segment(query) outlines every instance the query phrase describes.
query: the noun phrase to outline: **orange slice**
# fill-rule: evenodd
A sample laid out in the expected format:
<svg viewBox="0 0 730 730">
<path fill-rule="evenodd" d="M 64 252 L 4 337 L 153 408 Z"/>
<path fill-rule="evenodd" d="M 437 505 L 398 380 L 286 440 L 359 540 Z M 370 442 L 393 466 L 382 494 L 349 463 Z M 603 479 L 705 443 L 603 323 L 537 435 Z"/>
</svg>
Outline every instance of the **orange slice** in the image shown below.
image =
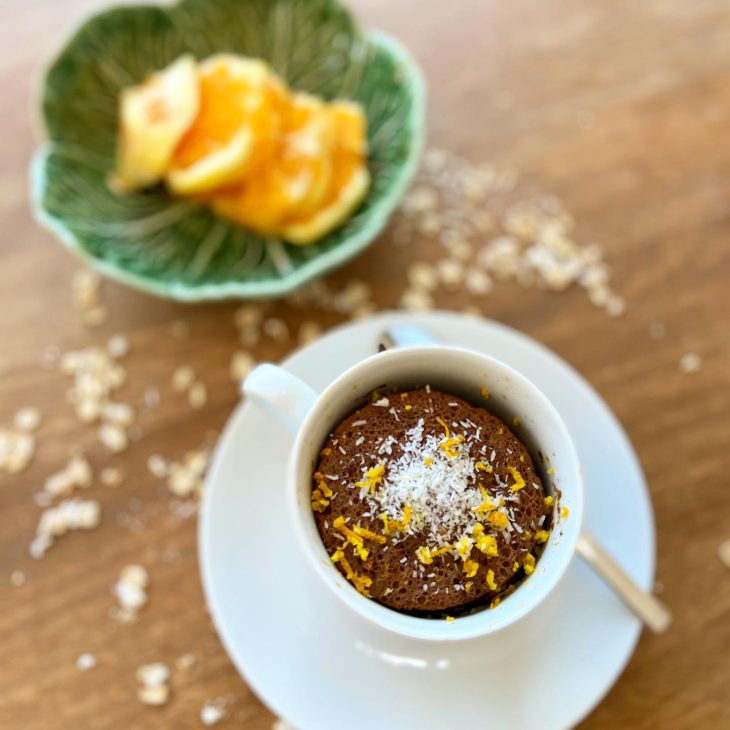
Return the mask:
<svg viewBox="0 0 730 730">
<path fill-rule="evenodd" d="M 334 121 L 323 102 L 307 94 L 294 94 L 283 115 L 283 133 L 279 149 L 261 173 L 238 189 L 217 193 L 210 197 L 213 210 L 218 214 L 264 235 L 276 235 L 285 216 L 297 215 L 306 216 L 319 207 L 330 187 L 332 174 L 331 153 L 334 143 Z"/>
<path fill-rule="evenodd" d="M 367 155 L 367 145 L 366 120 L 362 107 L 356 102 L 344 100 L 337 100 L 329 104 L 329 111 L 333 117 L 336 130 L 337 145 L 341 150 L 350 152 L 364 159 Z"/>
<path fill-rule="evenodd" d="M 120 96 L 119 123 L 119 139 L 115 183 L 121 190 L 132 190 L 146 187 L 161 180 L 177 146 L 194 121 L 199 109 L 199 88 L 196 63 L 192 56 L 185 55 L 160 72 L 153 74 L 140 85 L 124 89 Z"/>
<path fill-rule="evenodd" d="M 166 179 L 168 185 L 173 192 L 184 195 L 201 194 L 222 186 L 239 183 L 262 166 L 275 150 L 280 133 L 280 116 L 286 93 L 283 85 L 264 62 L 220 53 L 201 64 L 199 77 L 200 109 L 197 117 L 175 151 Z"/>
<path fill-rule="evenodd" d="M 370 186 L 370 177 L 365 161 L 367 151 L 366 126 L 364 115 L 359 105 L 351 102 L 334 102 L 329 107 L 328 112 L 333 121 L 336 140 L 332 155 L 332 175 L 328 191 L 318 208 L 306 215 L 288 215 L 281 227 L 281 236 L 289 242 L 298 245 L 307 245 L 319 239 L 344 222 L 362 202 Z"/>
</svg>

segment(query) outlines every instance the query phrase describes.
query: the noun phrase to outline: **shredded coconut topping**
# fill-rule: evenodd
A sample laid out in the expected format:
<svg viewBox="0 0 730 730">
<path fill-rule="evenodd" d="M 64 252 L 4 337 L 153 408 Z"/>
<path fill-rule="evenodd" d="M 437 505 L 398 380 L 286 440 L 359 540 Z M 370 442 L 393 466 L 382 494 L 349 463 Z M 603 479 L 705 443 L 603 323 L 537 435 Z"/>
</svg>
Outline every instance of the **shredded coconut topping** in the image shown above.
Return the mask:
<svg viewBox="0 0 730 730">
<path fill-rule="evenodd" d="M 424 419 L 419 419 L 418 423 L 406 433 L 406 442 L 401 445 L 401 454 L 395 459 L 386 461 L 383 481 L 375 492 L 367 486 L 360 487 L 361 498 L 368 501 L 373 514 L 385 514 L 386 518 L 401 523 L 404 533 L 411 534 L 423 531 L 427 536 L 429 547 L 446 547 L 473 528 L 479 521 L 476 511 L 483 504 L 488 493 L 478 482 L 477 465 L 469 455 L 470 448 L 477 440 L 475 434 L 424 434 Z M 378 455 L 390 454 L 397 441 L 390 435 L 378 449 Z M 410 507 L 412 514 L 410 521 L 404 519 L 406 506 Z M 508 518 L 506 510 L 494 504 L 495 511 L 503 511 Z"/>
</svg>

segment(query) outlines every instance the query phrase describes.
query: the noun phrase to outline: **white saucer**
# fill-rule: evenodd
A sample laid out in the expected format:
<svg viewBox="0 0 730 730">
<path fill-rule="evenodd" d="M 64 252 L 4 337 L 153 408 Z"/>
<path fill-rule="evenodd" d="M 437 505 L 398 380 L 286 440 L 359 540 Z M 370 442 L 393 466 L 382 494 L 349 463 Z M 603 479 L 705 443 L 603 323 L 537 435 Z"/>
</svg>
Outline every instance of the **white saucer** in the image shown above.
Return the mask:
<svg viewBox="0 0 730 730">
<path fill-rule="evenodd" d="M 212 617 L 229 655 L 250 686 L 276 713 L 301 730 L 452 730 L 456 728 L 565 728 L 577 724 L 604 697 L 631 657 L 641 626 L 605 584 L 577 557 L 552 595 L 535 613 L 495 635 L 472 641 L 437 644 L 399 638 L 349 613 L 298 554 L 283 501 L 284 472 L 292 437 L 277 423 L 244 402 L 234 411 L 216 451 L 207 482 L 200 524 L 200 558 L 203 583 Z M 603 401 L 571 367 L 538 343 L 500 324 L 447 313 L 412 315 L 393 313 L 336 330 L 284 361 L 285 367 L 319 390 L 345 369 L 375 351 L 381 333 L 397 321 L 424 327 L 445 343 L 469 347 L 496 356 L 528 377 L 549 396 L 571 430 L 585 471 L 585 526 L 645 590 L 653 584 L 655 549 L 653 515 L 642 472 L 624 432 Z"/>
</svg>

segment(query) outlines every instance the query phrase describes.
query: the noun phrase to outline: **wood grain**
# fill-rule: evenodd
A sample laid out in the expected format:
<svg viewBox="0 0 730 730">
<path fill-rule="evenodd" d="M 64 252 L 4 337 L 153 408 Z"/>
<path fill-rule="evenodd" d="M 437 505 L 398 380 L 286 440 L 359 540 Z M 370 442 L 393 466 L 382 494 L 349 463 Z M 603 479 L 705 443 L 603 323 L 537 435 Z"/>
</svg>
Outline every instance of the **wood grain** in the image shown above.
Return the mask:
<svg viewBox="0 0 730 730">
<path fill-rule="evenodd" d="M 429 141 L 473 160 L 504 163 L 558 196 L 575 216 L 582 239 L 602 241 L 629 312 L 615 321 L 590 306 L 579 290 L 556 294 L 500 286 L 479 304 L 487 316 L 512 325 L 547 344 L 577 367 L 607 399 L 635 444 L 650 482 L 658 526 L 658 578 L 676 623 L 665 636 L 644 635 L 628 668 L 603 703 L 585 720 L 584 728 L 706 728 L 727 726 L 730 673 L 730 574 L 717 558 L 718 543 L 730 537 L 730 250 L 727 241 L 730 230 L 730 8 L 724 0 L 582 1 L 357 0 L 353 5 L 365 23 L 397 35 L 414 51 L 429 81 Z M 172 520 L 164 490 L 144 466 L 151 452 L 174 457 L 199 444 L 210 430 L 221 428 L 238 397 L 228 377 L 228 360 L 237 343 L 230 304 L 190 307 L 159 301 L 108 283 L 104 290 L 112 318 L 102 329 L 88 330 L 71 305 L 70 278 L 77 265 L 31 218 L 26 199 L 26 167 L 35 143 L 29 112 L 33 85 L 44 58 L 62 40 L 64 29 L 99 1 L 0 1 L 0 87 L 3 91 L 0 184 L 0 322 L 0 424 L 8 425 L 19 406 L 38 405 L 44 414 L 35 461 L 21 476 L 0 475 L 0 596 L 0 726 L 34 729 L 199 727 L 199 710 L 206 700 L 230 694 L 236 699 L 226 726 L 269 729 L 272 717 L 240 679 L 220 647 L 206 613 L 197 570 L 195 520 Z M 140 417 L 145 437 L 120 457 L 104 458 L 91 429 L 79 426 L 65 401 L 66 377 L 39 367 L 39 356 L 48 343 L 67 349 L 104 342 L 114 332 L 125 332 L 132 341 L 124 399 L 135 401 L 148 383 L 160 386 L 163 406 Z M 42 561 L 32 561 L 27 550 L 40 511 L 31 496 L 79 445 L 87 449 L 94 464 L 120 464 L 129 475 L 123 488 L 93 488 L 104 509 L 103 525 L 93 533 L 64 536 Z M 393 249 L 387 236 L 333 279 L 359 277 L 378 282 L 379 304 L 393 305 L 411 249 Z M 135 626 L 119 625 L 106 616 L 114 601 L 108 590 L 123 566 L 132 561 L 147 564 L 152 575 L 150 603 Z M 175 674 L 172 701 L 163 708 L 145 708 L 136 699 L 135 667 L 150 660 L 173 661 L 189 651 L 199 659 L 191 672 Z M 178 364 L 191 364 L 209 387 L 210 403 L 196 413 L 169 387 L 170 373 Z M 689 350 L 702 355 L 702 369 L 691 377 L 678 371 L 679 357 Z M 79 672 L 74 663 L 81 652 L 94 652 L 100 664 L 90 672 Z M 167 332 L 170 320 L 188 320 L 192 336 L 178 340 Z M 135 532 L 120 524 L 120 515 L 139 512 L 145 527 Z M 650 323 L 665 322 L 668 336 L 656 342 L 647 336 Z M 287 349 L 267 342 L 256 356 L 279 359 Z M 302 315 L 278 304 L 271 310 L 293 324 Z M 11 588 L 8 576 L 17 569 L 27 573 L 27 584 Z M 456 297 L 439 303 L 459 309 L 465 302 Z"/>
</svg>

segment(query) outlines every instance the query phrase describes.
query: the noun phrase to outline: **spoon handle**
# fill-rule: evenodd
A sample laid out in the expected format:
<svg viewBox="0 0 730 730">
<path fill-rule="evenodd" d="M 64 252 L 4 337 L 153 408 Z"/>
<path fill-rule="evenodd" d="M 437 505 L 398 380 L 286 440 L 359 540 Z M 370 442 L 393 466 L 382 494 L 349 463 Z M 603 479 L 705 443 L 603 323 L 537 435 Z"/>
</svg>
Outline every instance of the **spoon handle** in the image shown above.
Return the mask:
<svg viewBox="0 0 730 730">
<path fill-rule="evenodd" d="M 660 634 L 667 630 L 672 620 L 670 612 L 655 596 L 641 589 L 592 537 L 583 531 L 577 542 L 577 553 L 615 590 L 618 595 L 626 604 L 643 622 L 654 633 Z"/>
</svg>

